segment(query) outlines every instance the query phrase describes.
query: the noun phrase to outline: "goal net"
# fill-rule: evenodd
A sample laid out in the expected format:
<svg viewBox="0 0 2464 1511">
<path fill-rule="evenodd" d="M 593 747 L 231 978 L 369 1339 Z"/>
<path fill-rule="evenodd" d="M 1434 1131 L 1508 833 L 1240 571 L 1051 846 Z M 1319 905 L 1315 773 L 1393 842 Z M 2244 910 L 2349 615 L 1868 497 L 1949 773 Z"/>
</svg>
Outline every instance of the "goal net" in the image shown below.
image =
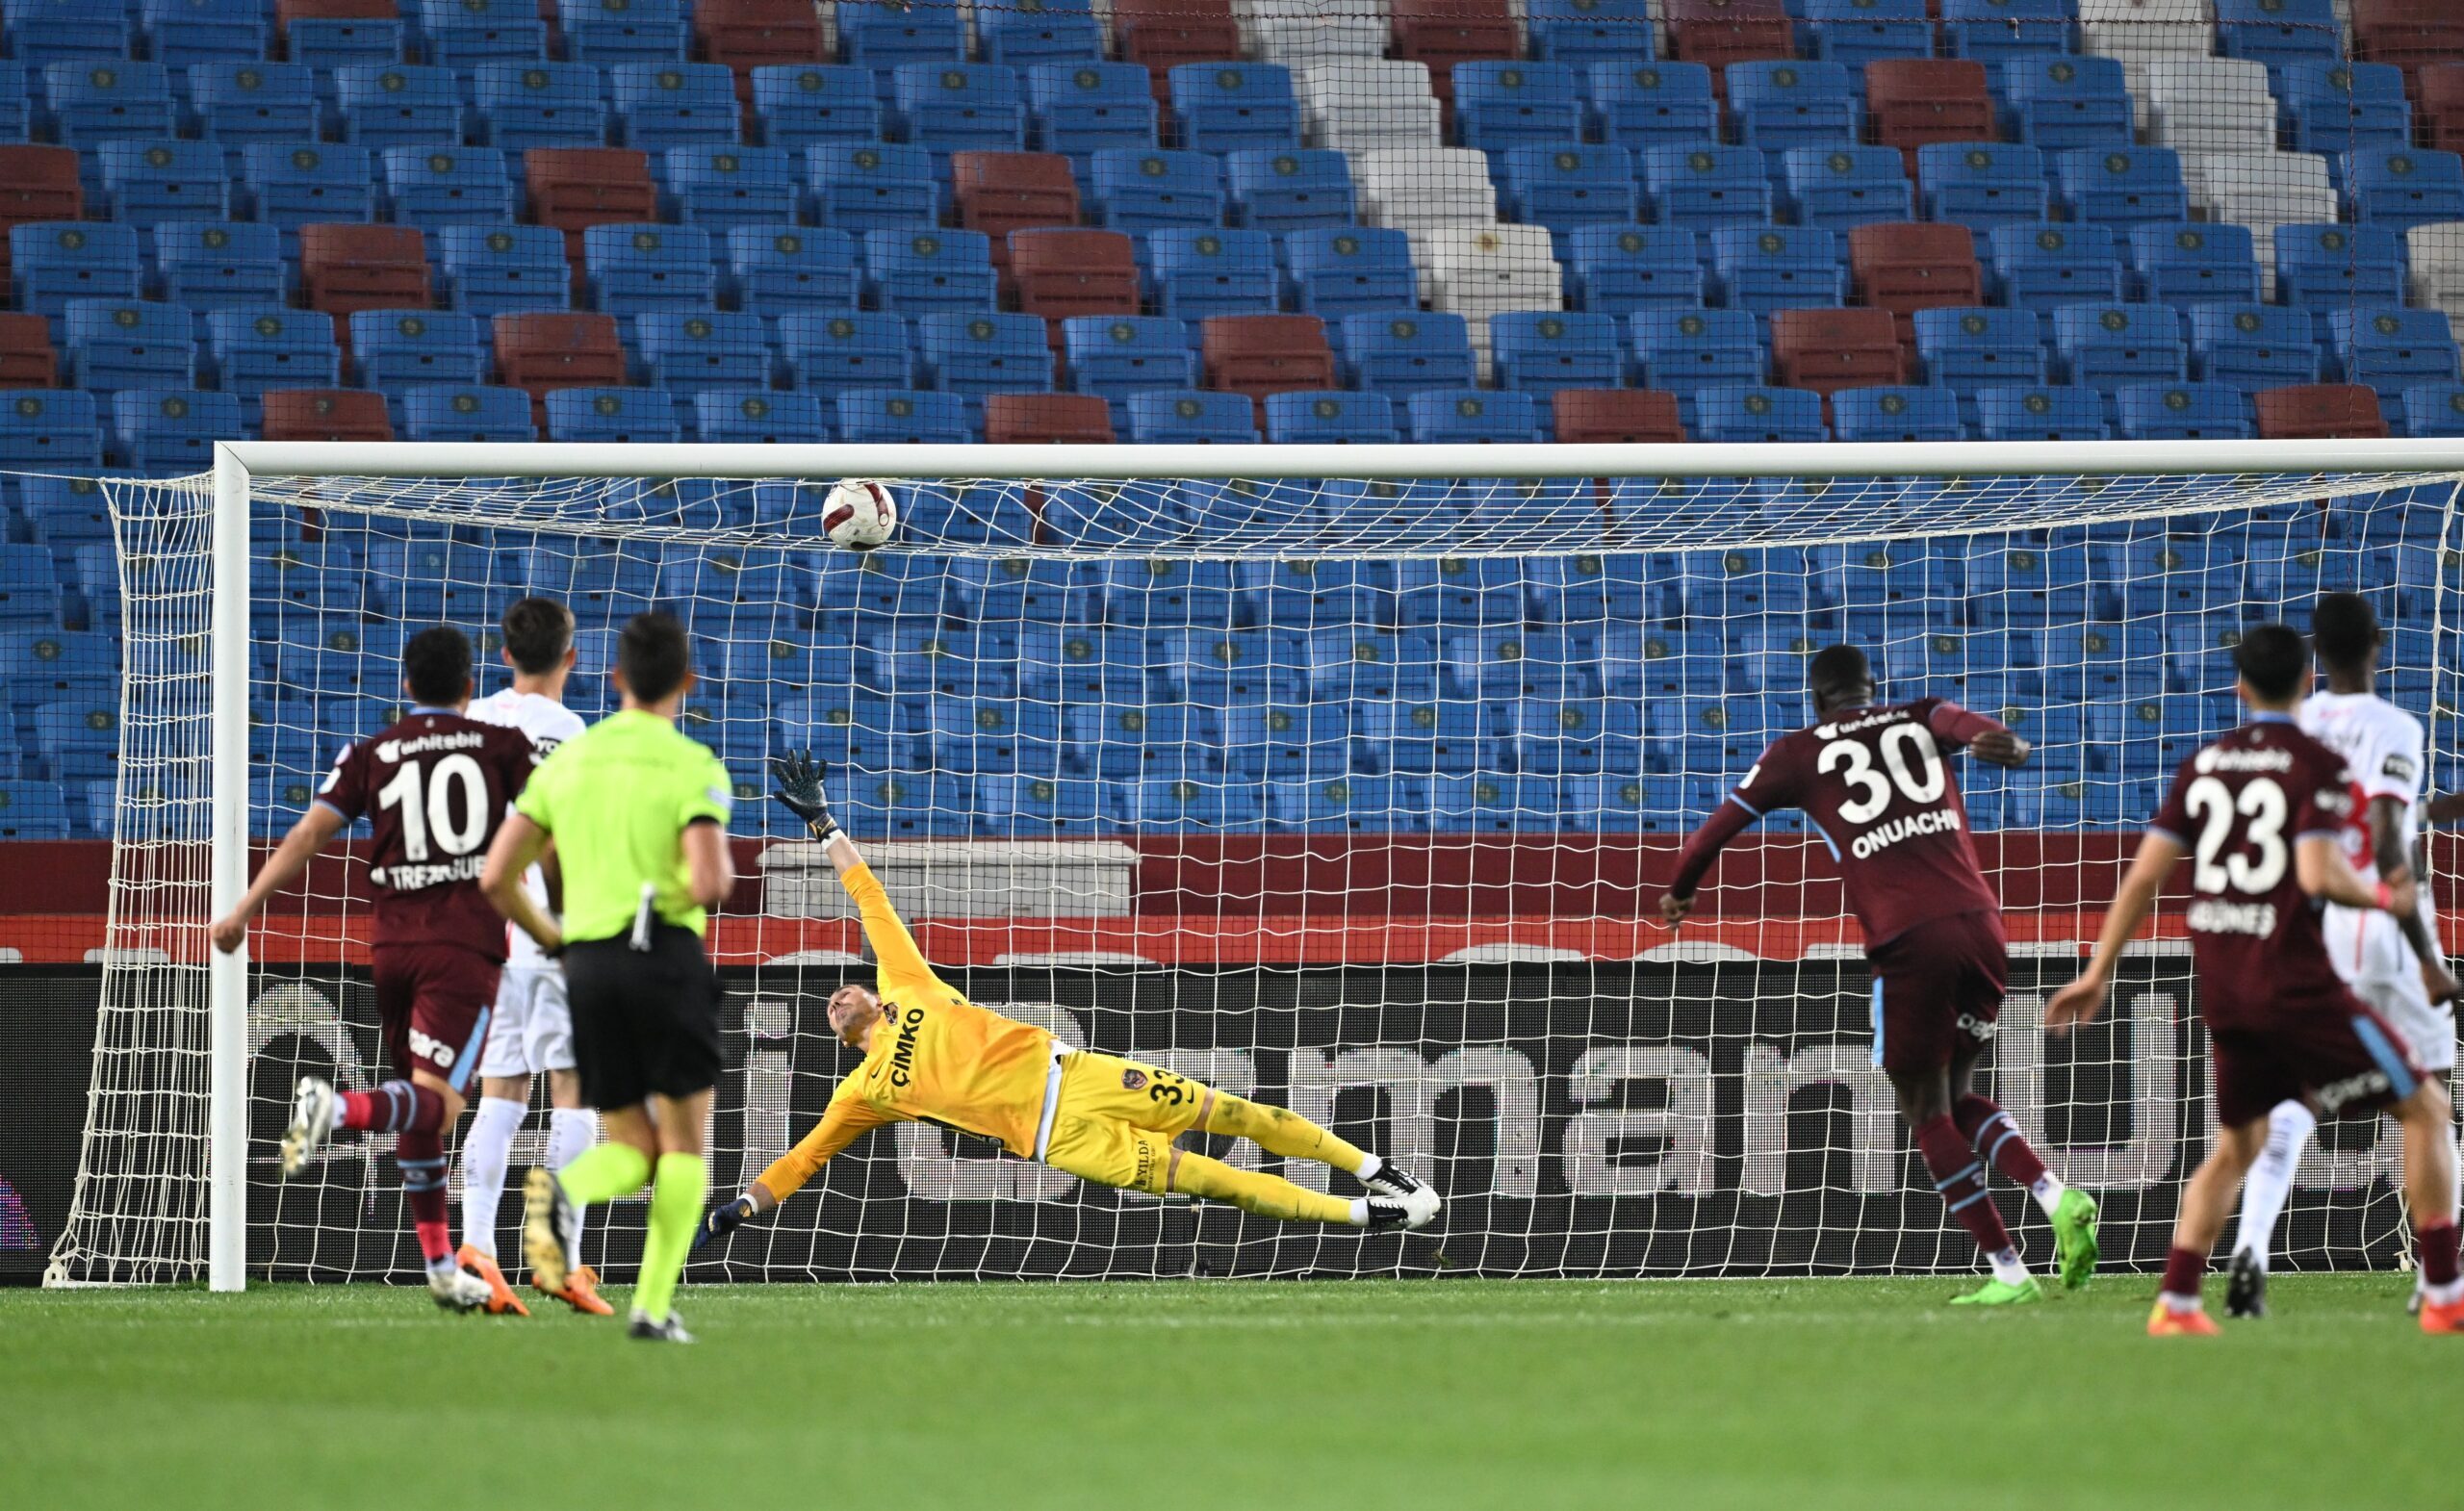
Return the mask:
<svg viewBox="0 0 2464 1511">
<path fill-rule="evenodd" d="M 700 677 L 685 720 L 734 774 L 741 884 L 710 934 L 728 989 L 712 1185 L 738 1189 L 813 1122 L 851 1059 L 827 1031 L 826 996 L 870 969 L 830 868 L 766 795 L 766 756 L 815 751 L 838 812 L 951 982 L 984 1005 L 1305 1114 L 1431 1176 L 1450 1207 L 1427 1233 L 1362 1236 L 1095 1188 L 922 1124 L 861 1140 L 783 1210 L 689 1272 L 702 1280 L 1245 1274 L 1756 1275 L 1971 1269 L 1973 1246 L 1944 1219 L 1874 1065 L 1861 944 L 1819 836 L 1784 813 L 1732 848 L 1681 933 L 1657 926 L 1654 905 L 1682 838 L 1776 735 L 1807 723 L 1806 657 L 1843 639 L 1875 656 L 1887 697 L 1938 693 L 1996 715 L 2037 743 L 2026 769 L 1955 768 L 2014 945 L 2012 993 L 1988 1080 L 2053 1165 L 2104 1201 L 2107 1255 L 2123 1268 L 2160 1262 L 2179 1187 L 2212 1132 L 2196 996 L 2177 910 L 2132 955 L 2110 1019 L 2062 1041 L 2040 1032 L 2043 996 L 2072 973 L 2171 766 L 2235 715 L 2228 650 L 2244 626 L 2357 587 L 2391 627 L 2382 690 L 2430 726 L 2435 788 L 2457 779 L 2458 472 L 2231 473 L 2256 456 L 2151 475 L 2146 449 L 2072 446 L 2064 471 L 1871 476 L 2012 453 L 1993 448 L 1623 448 L 1613 475 L 1600 448 L 1155 450 L 1207 475 L 1139 475 L 1141 450 L 1052 449 L 1045 478 L 912 474 L 1036 466 L 987 448 L 783 449 L 778 477 L 497 476 L 518 448 L 430 476 L 239 474 L 220 503 L 207 481 L 107 481 L 124 562 L 125 696 L 104 997 L 76 1205 L 52 1270 L 58 1283 L 168 1281 L 206 1268 L 212 1176 L 244 1181 L 246 1275 L 331 1280 L 415 1276 L 419 1266 L 383 1137 L 345 1136 L 287 1184 L 273 1162 L 291 1086 L 304 1072 L 361 1088 L 384 1076 L 366 968 L 370 897 L 355 846 L 321 857 L 264 918 L 219 1018 L 203 930 L 215 901 L 299 814 L 339 749 L 397 717 L 401 642 L 425 624 L 456 624 L 481 648 L 480 690 L 503 685 L 496 622 L 524 594 L 562 600 L 581 626 L 570 704 L 602 715 L 617 627 L 654 605 L 689 622 Z M 2391 1129 L 2348 1118 L 2303 1165 L 2280 1247 L 2290 1267 L 2390 1267 L 2405 1252 Z M 838 474 L 896 472 L 901 534 L 868 556 L 831 548 L 819 506 Z M 637 1256 L 644 1212 L 619 1202 L 585 1256 L 621 1277 Z M 2044 1259 L 2050 1235 L 2020 1192 L 1995 1191 L 2028 1255 Z M 1637 476 L 1640 467 L 1805 468 L 1790 476 Z M 617 449 L 571 448 L 570 465 L 651 472 Z M 516 1169 L 543 1155 L 543 1116 L 515 1147 Z M 245 688 L 215 690 L 216 645 Z M 1433 466 L 1543 475 L 1424 477 Z"/>
</svg>

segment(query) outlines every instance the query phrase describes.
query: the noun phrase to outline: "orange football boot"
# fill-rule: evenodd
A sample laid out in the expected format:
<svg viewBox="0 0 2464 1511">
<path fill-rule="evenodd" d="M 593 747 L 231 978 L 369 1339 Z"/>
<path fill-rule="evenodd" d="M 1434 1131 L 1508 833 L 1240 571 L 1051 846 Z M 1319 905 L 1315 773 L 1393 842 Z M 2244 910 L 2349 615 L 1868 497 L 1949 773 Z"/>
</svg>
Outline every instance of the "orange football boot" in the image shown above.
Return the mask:
<svg viewBox="0 0 2464 1511">
<path fill-rule="evenodd" d="M 532 1286 L 543 1293 L 563 1301 L 581 1314 L 592 1316 L 613 1316 L 613 1306 L 600 1296 L 596 1289 L 597 1277 L 594 1269 L 587 1266 L 577 1266 L 570 1270 L 565 1288 L 560 1291 L 550 1291 L 540 1285 L 534 1272 Z"/>
<path fill-rule="evenodd" d="M 2441 1305 L 2425 1300 L 2418 1314 L 2419 1326 L 2424 1333 L 2433 1335 L 2464 1335 L 2464 1297 L 2454 1301 Z"/>
<path fill-rule="evenodd" d="M 529 1315 L 526 1308 L 507 1283 L 494 1258 L 466 1243 L 458 1250 L 457 1259 L 463 1267 L 474 1271 L 488 1285 L 491 1293 L 483 1309 L 488 1315 L 497 1316 L 510 1314 L 526 1318 Z"/>
<path fill-rule="evenodd" d="M 2202 1309 L 2185 1313 L 2173 1312 L 2161 1298 L 2156 1301 L 2148 1319 L 2146 1330 L 2149 1337 L 2189 1336 L 2214 1336 L 2220 1333 L 2218 1325 Z"/>
</svg>

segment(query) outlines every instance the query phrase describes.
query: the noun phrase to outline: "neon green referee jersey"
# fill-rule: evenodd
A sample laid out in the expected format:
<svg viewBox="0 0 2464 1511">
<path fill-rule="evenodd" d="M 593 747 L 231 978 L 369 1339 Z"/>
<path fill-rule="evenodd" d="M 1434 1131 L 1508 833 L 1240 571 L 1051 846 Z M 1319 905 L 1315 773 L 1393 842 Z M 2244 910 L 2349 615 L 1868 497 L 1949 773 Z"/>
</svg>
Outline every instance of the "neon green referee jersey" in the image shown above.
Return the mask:
<svg viewBox="0 0 2464 1511">
<path fill-rule="evenodd" d="M 558 746 L 534 772 L 514 807 L 553 836 L 562 876 L 564 934 L 573 941 L 591 941 L 630 934 L 645 883 L 654 884 L 656 917 L 705 935 L 706 912 L 693 901 L 680 842 L 683 830 L 698 819 L 729 822 L 732 784 L 715 754 L 654 714 L 640 710 L 619 711 Z"/>
</svg>

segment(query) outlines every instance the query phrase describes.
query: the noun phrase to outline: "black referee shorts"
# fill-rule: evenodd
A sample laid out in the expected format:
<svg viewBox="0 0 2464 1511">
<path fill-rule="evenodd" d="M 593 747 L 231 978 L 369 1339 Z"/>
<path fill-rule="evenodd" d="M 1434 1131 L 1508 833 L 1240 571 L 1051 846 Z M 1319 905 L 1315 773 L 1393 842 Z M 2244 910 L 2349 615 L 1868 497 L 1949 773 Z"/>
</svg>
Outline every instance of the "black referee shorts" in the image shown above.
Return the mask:
<svg viewBox="0 0 2464 1511">
<path fill-rule="evenodd" d="M 719 1012 L 722 988 L 700 937 L 688 929 L 657 923 L 649 952 L 634 951 L 626 936 L 568 944 L 561 958 L 567 983 L 576 1061 L 585 1104 L 602 1111 L 640 1105 L 653 1093 L 680 1098 L 714 1088 L 721 1065 Z"/>
</svg>

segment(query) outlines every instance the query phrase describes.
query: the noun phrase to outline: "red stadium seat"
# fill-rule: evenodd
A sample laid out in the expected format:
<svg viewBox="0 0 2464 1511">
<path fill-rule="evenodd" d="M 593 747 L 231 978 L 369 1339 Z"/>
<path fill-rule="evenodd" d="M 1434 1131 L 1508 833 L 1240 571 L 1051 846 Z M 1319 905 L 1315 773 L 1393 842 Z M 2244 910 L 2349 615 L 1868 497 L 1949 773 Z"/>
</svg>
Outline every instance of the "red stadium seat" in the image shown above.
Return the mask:
<svg viewBox="0 0 2464 1511">
<path fill-rule="evenodd" d="M 990 240 L 990 257 L 1006 284 L 1009 277 L 1011 250 L 1008 235 L 1014 230 L 1075 226 L 1079 218 L 1079 191 L 1067 158 L 1055 153 L 955 152 L 951 158 L 953 192 L 960 227 L 984 232 Z"/>
<path fill-rule="evenodd" d="M 984 397 L 985 440 L 991 444 L 1114 444 L 1115 438 L 1108 402 L 1099 396 L 1067 394 L 993 394 Z"/>
<path fill-rule="evenodd" d="M 1056 353 L 1060 348 L 1060 320 L 1077 315 L 1140 314 L 1139 274 L 1133 243 L 1125 234 L 1105 230 L 1034 229 L 1013 232 L 1009 239 L 1011 272 L 1018 310 L 1045 318 Z"/>
<path fill-rule="evenodd" d="M 1450 110 L 1452 98 L 1451 66 L 1458 62 L 1517 58 L 1519 52 L 1516 25 L 1505 0 L 1395 0 L 1391 20 L 1394 58 L 1421 62 L 1427 66 L 1434 95 Z"/>
<path fill-rule="evenodd" d="M 1113 25 L 1119 60 L 1147 65 L 1158 103 L 1168 104 L 1170 68 L 1186 63 L 1239 62 L 1242 55 L 1242 39 L 1228 0 L 1116 0 L 1113 7 Z"/>
<path fill-rule="evenodd" d="M 1331 389 L 1337 387 L 1334 357 L 1327 344 L 1322 320 L 1311 315 L 1215 316 L 1204 320 L 1202 330 L 1203 383 L 1206 388 L 1245 394 L 1252 398 L 1259 429 L 1266 429 L 1265 397 L 1274 393 Z"/>
<path fill-rule="evenodd" d="M 275 390 L 263 395 L 264 439 L 272 440 L 381 442 L 395 439 L 383 394 L 363 390 Z"/>
<path fill-rule="evenodd" d="M 1984 282 L 1969 230 L 1961 224 L 1866 223 L 1849 231 L 1852 293 L 1864 304 L 1892 313 L 1901 346 L 1913 350 L 1913 315 L 1916 310 L 1942 307 L 1971 307 L 1985 304 Z"/>
<path fill-rule="evenodd" d="M 1715 96 L 1725 103 L 1726 65 L 1736 63 L 1790 60 L 1797 56 L 1794 26 L 1782 0 L 1668 0 L 1662 12 L 1668 30 L 1671 58 L 1704 64 L 1709 67 Z"/>
<path fill-rule="evenodd" d="M 2464 63 L 2449 63 L 2424 66 L 2416 77 L 2416 129 L 2423 143 L 2439 150 L 2464 151 Z"/>
<path fill-rule="evenodd" d="M 816 8 L 808 0 L 700 0 L 692 9 L 692 28 L 701 58 L 727 65 L 733 71 L 740 102 L 750 105 L 753 69 L 760 66 L 792 64 L 826 60 L 825 39 Z"/>
<path fill-rule="evenodd" d="M 2254 396 L 2257 428 L 2261 438 L 2309 439 L 2384 438 L 2391 433 L 2374 388 L 2347 383 L 2294 386 L 2262 391 Z"/>
<path fill-rule="evenodd" d="M 1557 390 L 1552 398 L 1556 441 L 1563 443 L 1677 444 L 1687 441 L 1674 394 L 1637 390 Z"/>
<path fill-rule="evenodd" d="M 309 224 L 299 230 L 301 274 L 308 306 L 342 318 L 359 310 L 426 308 L 431 304 L 430 276 L 422 234 L 416 227 L 350 224 Z"/>
<path fill-rule="evenodd" d="M 1827 401 L 1836 390 L 1900 384 L 1906 381 L 1907 361 L 1890 313 L 1877 309 L 1793 309 L 1775 312 L 1770 320 L 1773 368 L 1780 385 L 1819 392 Z"/>
<path fill-rule="evenodd" d="M 1916 149 L 1927 143 L 1998 141 L 1995 114 L 1983 64 L 1967 59 L 1883 59 L 1865 66 L 1868 123 L 1878 143 L 1901 148 L 1912 178 L 1917 171 Z"/>
<path fill-rule="evenodd" d="M 2451 0 L 2354 0 L 2352 11 L 2353 55 L 2358 60 L 2394 64 L 2404 71 L 2408 92 L 2419 100 L 2423 73 L 2429 65 L 2464 61 L 2464 12 Z"/>
<path fill-rule="evenodd" d="M 656 220 L 657 197 L 645 152 L 631 149 L 588 147 L 532 147 L 523 154 L 532 222 L 564 232 L 568 260 L 579 269 L 584 230 L 600 223 L 643 223 Z"/>
<path fill-rule="evenodd" d="M 545 396 L 552 390 L 575 387 L 617 387 L 627 383 L 625 355 L 614 317 L 599 314 L 552 312 L 522 312 L 498 315 L 493 321 L 493 339 L 500 382 L 527 391 L 533 398 L 534 423 L 544 434 L 546 420 Z"/>
<path fill-rule="evenodd" d="M 77 150 L 69 147 L 15 143 L 0 145 L 0 282 L 9 275 L 8 229 L 13 225 L 28 222 L 82 219 L 84 207 Z"/>
<path fill-rule="evenodd" d="M 0 389 L 49 388 L 57 386 L 58 367 L 57 355 L 51 342 L 46 318 L 38 314 L 0 314 Z"/>
<path fill-rule="evenodd" d="M 276 0 L 273 9 L 277 27 L 286 30 L 290 22 L 295 19 L 392 20 L 399 17 L 398 0 Z"/>
</svg>

